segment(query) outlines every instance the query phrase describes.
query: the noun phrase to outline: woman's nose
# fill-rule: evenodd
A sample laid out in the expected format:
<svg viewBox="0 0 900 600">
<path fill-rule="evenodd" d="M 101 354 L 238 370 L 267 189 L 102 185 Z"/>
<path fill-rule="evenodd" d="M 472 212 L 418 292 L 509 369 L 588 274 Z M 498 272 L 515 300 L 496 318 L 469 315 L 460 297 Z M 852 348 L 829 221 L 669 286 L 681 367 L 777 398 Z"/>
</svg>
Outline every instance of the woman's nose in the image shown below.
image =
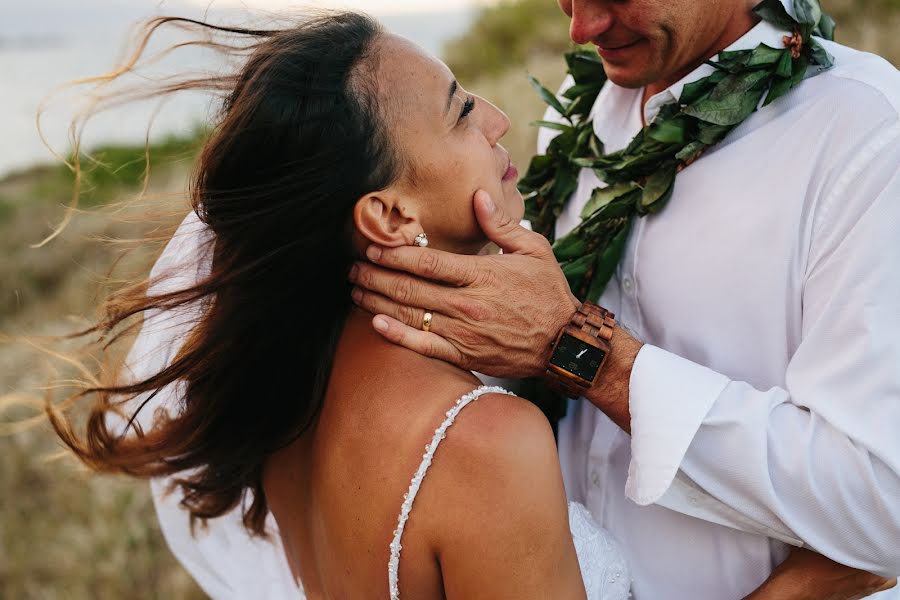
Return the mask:
<svg viewBox="0 0 900 600">
<path fill-rule="evenodd" d="M 509 117 L 501 110 L 489 102 L 484 102 L 489 105 L 490 111 L 490 116 L 486 125 L 486 130 L 485 134 L 491 145 L 496 145 L 506 134 L 509 131 L 511 124 Z"/>
<path fill-rule="evenodd" d="M 613 14 L 606 5 L 607 0 L 572 0 L 571 5 L 570 38 L 577 44 L 587 44 L 597 39 L 609 30 L 612 26 L 614 21 Z"/>
</svg>

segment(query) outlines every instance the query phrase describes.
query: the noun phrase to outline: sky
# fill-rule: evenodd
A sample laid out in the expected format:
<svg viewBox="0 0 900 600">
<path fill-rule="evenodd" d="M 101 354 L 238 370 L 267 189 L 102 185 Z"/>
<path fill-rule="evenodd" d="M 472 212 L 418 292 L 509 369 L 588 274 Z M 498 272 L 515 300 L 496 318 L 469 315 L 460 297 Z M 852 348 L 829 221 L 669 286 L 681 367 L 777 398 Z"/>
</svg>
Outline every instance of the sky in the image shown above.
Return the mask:
<svg viewBox="0 0 900 600">
<path fill-rule="evenodd" d="M 122 30 L 129 24 L 153 14 L 167 13 L 202 16 L 207 8 L 226 10 L 233 7 L 245 7 L 252 10 L 274 11 L 309 6 L 359 9 L 381 17 L 391 16 L 406 17 L 434 14 L 461 14 L 476 6 L 492 3 L 498 0 L 77 0 L 0 0 L 0 51 L 4 42 L 25 37 L 54 35 L 68 38 L 88 31 L 107 33 Z"/>
<path fill-rule="evenodd" d="M 222 5 L 245 5 L 251 8 L 267 10 L 277 10 L 293 6 L 313 4 L 333 8 L 351 8 L 364 10 L 373 14 L 406 14 L 411 13 L 457 11 L 462 8 L 486 3 L 490 0 L 310 0 L 304 0 L 299 2 L 295 0 L 216 0 L 215 4 Z M 205 6 L 209 4 L 209 0 L 188 0 L 193 4 Z"/>
</svg>

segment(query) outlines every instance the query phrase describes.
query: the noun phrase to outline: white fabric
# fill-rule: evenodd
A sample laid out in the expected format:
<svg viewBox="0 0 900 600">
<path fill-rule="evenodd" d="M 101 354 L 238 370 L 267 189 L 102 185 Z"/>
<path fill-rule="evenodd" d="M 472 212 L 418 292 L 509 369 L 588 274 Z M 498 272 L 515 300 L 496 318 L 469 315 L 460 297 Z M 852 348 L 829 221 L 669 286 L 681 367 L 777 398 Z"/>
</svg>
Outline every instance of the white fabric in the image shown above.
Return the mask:
<svg viewBox="0 0 900 600">
<path fill-rule="evenodd" d="M 198 528 L 196 537 L 191 536 L 188 513 L 179 506 L 181 496 L 177 491 L 168 495 L 169 480 L 156 480 L 150 484 L 161 528 L 170 549 L 208 595 L 215 599 L 248 598 L 272 599 L 304 597 L 294 583 L 272 517 L 268 522 L 274 534 L 270 541 L 250 538 L 242 524 L 240 511 L 234 511 L 209 523 L 206 529 Z M 185 288 L 199 281 L 209 272 L 212 235 L 192 212 L 187 215 L 151 272 L 151 279 L 159 280 L 148 289 L 152 296 Z M 174 358 L 198 314 L 198 306 L 178 311 L 147 311 L 141 330 L 125 361 L 131 377 L 138 380 L 158 372 Z M 177 409 L 181 386 L 168 386 L 152 398 L 140 412 L 137 421 L 145 429 L 150 428 L 155 411 Z M 136 409 L 147 397 L 139 397 L 132 403 Z"/>
<path fill-rule="evenodd" d="M 570 413 L 560 426 L 560 451 L 568 493 L 585 505 L 622 545 L 634 577 L 634 594 L 637 599 L 740 598 L 756 588 L 788 553 L 786 542 L 805 545 L 842 563 L 894 577 L 900 572 L 900 201 L 900 74 L 883 59 L 826 42 L 836 67 L 806 80 L 788 95 L 756 113 L 705 156 L 677 176 L 673 198 L 661 214 L 638 220 L 630 236 L 623 262 L 599 301 L 647 344 L 639 354 L 631 377 L 632 438 L 586 401 L 570 401 Z M 609 152 L 624 148 L 642 126 L 641 90 L 628 90 L 608 83 L 592 111 L 595 130 Z M 573 228 L 590 193 L 601 182 L 587 169 L 556 228 L 559 235 Z M 711 72 L 706 65 L 648 101 L 643 116 L 651 121 L 661 105 L 678 97 L 685 84 Z M 780 48 L 783 33 L 762 22 L 729 49 L 752 48 L 762 42 Z M 556 132 L 543 129 L 539 142 L 542 150 Z M 896 589 L 878 597 L 900 598 Z"/>
<path fill-rule="evenodd" d="M 607 532 L 598 527 L 585 507 L 577 503 L 569 502 L 569 523 L 588 600 L 627 600 L 630 596 L 630 576 L 627 564 L 617 544 Z M 399 600 L 399 565 L 402 548 L 402 536 L 420 486 L 423 482 L 438 447 L 461 410 L 485 394 L 494 393 L 513 394 L 499 386 L 482 386 L 458 399 L 453 407 L 447 411 L 445 419 L 436 430 L 430 443 L 403 499 L 397 527 L 390 545 L 391 553 L 388 566 L 388 579 L 391 600 Z"/>
</svg>

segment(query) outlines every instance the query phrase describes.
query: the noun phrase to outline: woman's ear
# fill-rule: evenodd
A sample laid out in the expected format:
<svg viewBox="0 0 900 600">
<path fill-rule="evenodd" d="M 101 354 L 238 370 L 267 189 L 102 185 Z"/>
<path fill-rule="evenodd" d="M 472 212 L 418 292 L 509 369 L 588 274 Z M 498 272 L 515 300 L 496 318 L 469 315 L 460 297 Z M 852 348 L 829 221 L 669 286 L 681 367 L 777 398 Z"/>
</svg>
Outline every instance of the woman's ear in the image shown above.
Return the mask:
<svg viewBox="0 0 900 600">
<path fill-rule="evenodd" d="M 375 192 L 366 195 L 359 199 L 354 208 L 354 223 L 358 232 L 371 242 L 387 247 L 394 247 L 406 245 L 412 245 L 415 238 L 422 230 L 414 203 L 402 199 L 387 192 Z"/>
</svg>

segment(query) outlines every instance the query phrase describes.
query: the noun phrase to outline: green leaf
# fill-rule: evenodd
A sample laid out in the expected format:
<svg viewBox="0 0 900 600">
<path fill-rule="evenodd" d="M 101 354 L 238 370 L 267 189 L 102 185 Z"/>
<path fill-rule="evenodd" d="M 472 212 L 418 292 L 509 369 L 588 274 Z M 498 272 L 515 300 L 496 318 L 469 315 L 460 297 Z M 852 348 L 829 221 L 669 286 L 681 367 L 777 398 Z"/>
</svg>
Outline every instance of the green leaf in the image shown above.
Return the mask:
<svg viewBox="0 0 900 600">
<path fill-rule="evenodd" d="M 809 59 L 805 54 L 801 54 L 800 58 L 794 61 L 794 67 L 793 74 L 791 78 L 792 88 L 799 84 L 805 77 L 809 66 Z"/>
<path fill-rule="evenodd" d="M 735 125 L 740 123 L 755 110 L 765 91 L 764 87 L 757 87 L 769 77 L 765 71 L 751 71 L 728 77 L 714 89 L 708 98 L 684 108 L 684 113 L 702 120 L 719 125 Z"/>
<path fill-rule="evenodd" d="M 573 291 L 577 290 L 581 285 L 582 280 L 596 260 L 594 254 L 588 254 L 576 259 L 565 262 L 561 262 L 560 266 L 569 283 L 570 287 Z"/>
<path fill-rule="evenodd" d="M 589 248 L 589 243 L 583 238 L 575 232 L 571 232 L 558 240 L 552 246 L 553 252 L 558 262 L 561 262 L 575 259 L 585 254 Z"/>
<path fill-rule="evenodd" d="M 575 148 L 577 140 L 577 129 L 572 127 L 553 138 L 548 145 L 547 154 L 557 156 L 567 156 L 571 155 Z"/>
<path fill-rule="evenodd" d="M 577 186 L 577 171 L 561 166 L 557 168 L 556 178 L 549 194 L 552 197 L 561 199 L 564 203 L 575 190 Z"/>
<path fill-rule="evenodd" d="M 793 0 L 794 11 L 797 17 L 798 22 L 814 26 L 818 25 L 822 16 L 822 11 L 820 6 L 818 0 Z"/>
<path fill-rule="evenodd" d="M 596 100 L 596 96 L 589 94 L 583 94 L 570 103 L 566 110 L 565 115 L 567 117 L 579 116 L 584 117 L 588 115 Z"/>
<path fill-rule="evenodd" d="M 571 160 L 572 164 L 580 168 L 595 168 L 598 162 L 598 159 L 590 158 L 575 158 Z"/>
<path fill-rule="evenodd" d="M 661 168 L 649 176 L 643 188 L 641 198 L 638 205 L 639 212 L 645 213 L 654 213 L 660 210 L 671 195 L 676 173 L 676 169 L 674 165 Z"/>
<path fill-rule="evenodd" d="M 551 129 L 561 131 L 566 131 L 571 128 L 571 125 L 551 121 L 541 120 L 533 121 L 528 125 L 542 128 Z"/>
<path fill-rule="evenodd" d="M 836 24 L 832 17 L 827 14 L 823 13 L 822 17 L 819 22 L 815 34 L 822 38 L 830 41 L 834 41 L 834 33 Z"/>
<path fill-rule="evenodd" d="M 643 127 L 635 136 L 629 144 L 624 150 L 610 156 L 610 158 L 615 157 L 632 154 L 639 151 L 639 149 L 645 144 L 647 128 Z"/>
<path fill-rule="evenodd" d="M 715 101 L 724 100 L 747 92 L 759 87 L 768 77 L 768 73 L 758 70 L 754 70 L 728 75 L 715 87 L 710 95 L 709 99 Z"/>
<path fill-rule="evenodd" d="M 791 79 L 776 79 L 770 88 L 763 103 L 763 106 L 767 106 L 788 92 L 793 86 Z"/>
<path fill-rule="evenodd" d="M 631 155 L 623 159 L 617 166 L 622 173 L 632 178 L 636 175 L 642 175 L 639 168 L 650 166 L 656 164 L 670 156 L 670 152 L 666 151 L 660 151 L 658 152 L 650 152 Z M 629 168 L 639 172 L 628 172 Z"/>
<path fill-rule="evenodd" d="M 638 184 L 629 181 L 629 182 L 614 184 L 604 188 L 596 188 L 593 192 L 591 197 L 584 207 L 581 212 L 581 218 L 585 219 L 591 216 L 595 212 L 611 203 L 613 201 L 628 193 L 638 189 Z"/>
<path fill-rule="evenodd" d="M 714 85 L 705 78 L 685 85 L 682 90 L 679 100 L 679 104 L 692 104 L 710 92 Z"/>
<path fill-rule="evenodd" d="M 748 50 L 741 50 L 731 51 L 723 50 L 717 56 L 717 64 L 721 67 L 732 72 L 745 66 L 746 66 L 752 55 L 752 51 Z"/>
<path fill-rule="evenodd" d="M 588 152 L 589 141 L 594 135 L 592 127 L 584 127 L 577 137 L 575 155 L 581 155 Z"/>
<path fill-rule="evenodd" d="M 598 93 L 602 86 L 592 82 L 574 85 L 563 92 L 562 96 L 570 100 L 573 100 L 584 94 L 594 93 Z"/>
<path fill-rule="evenodd" d="M 531 85 L 537 92 L 544 101 L 561 115 L 566 114 L 566 108 L 554 94 L 540 84 L 540 82 L 533 76 L 529 75 L 528 79 Z"/>
<path fill-rule="evenodd" d="M 825 68 L 830 68 L 833 64 L 833 58 L 821 44 L 814 40 L 810 40 L 809 44 L 810 50 L 810 56 L 812 62 Z"/>
<path fill-rule="evenodd" d="M 696 139 L 706 145 L 712 145 L 718 143 L 733 127 L 726 125 L 717 125 L 704 122 L 700 122 L 698 129 L 698 135 Z"/>
<path fill-rule="evenodd" d="M 752 51 L 750 59 L 747 64 L 748 67 L 755 67 L 759 66 L 772 65 L 778 62 L 779 60 L 787 51 L 782 48 L 773 48 L 765 44 L 761 44 Z"/>
<path fill-rule="evenodd" d="M 648 133 L 649 137 L 660 142 L 667 143 L 682 143 L 685 141 L 687 125 L 684 119 L 670 119 L 661 121 L 658 119 L 650 124 Z"/>
<path fill-rule="evenodd" d="M 695 141 L 682 148 L 675 156 L 676 160 L 683 162 L 694 159 L 698 153 L 702 151 L 707 145 L 700 141 Z"/>
<path fill-rule="evenodd" d="M 602 252 L 597 257 L 591 282 L 584 300 L 595 300 L 599 299 L 621 260 L 630 231 L 632 220 L 628 220 L 621 228 Z"/>
<path fill-rule="evenodd" d="M 565 58 L 569 72 L 577 84 L 585 83 L 601 85 L 607 80 L 601 57 L 596 52 L 588 50 L 578 50 L 567 54 L 566 53 Z"/>
<path fill-rule="evenodd" d="M 554 161 L 553 157 L 545 155 L 538 155 L 532 158 L 526 173 L 520 180 L 518 184 L 518 189 L 523 193 L 529 193 L 535 191 L 542 186 L 553 177 L 554 173 L 553 165 Z"/>
<path fill-rule="evenodd" d="M 793 72 L 793 60 L 790 51 L 786 49 L 783 52 L 779 60 L 775 73 L 778 77 L 787 78 L 791 76 Z"/>
<path fill-rule="evenodd" d="M 793 31 L 797 23 L 789 14 L 780 0 L 764 0 L 754 7 L 753 12 L 777 28 L 789 31 Z"/>
<path fill-rule="evenodd" d="M 589 141 L 589 147 L 590 151 L 593 156 L 602 156 L 604 153 L 604 145 L 596 135 L 593 135 Z"/>
</svg>

